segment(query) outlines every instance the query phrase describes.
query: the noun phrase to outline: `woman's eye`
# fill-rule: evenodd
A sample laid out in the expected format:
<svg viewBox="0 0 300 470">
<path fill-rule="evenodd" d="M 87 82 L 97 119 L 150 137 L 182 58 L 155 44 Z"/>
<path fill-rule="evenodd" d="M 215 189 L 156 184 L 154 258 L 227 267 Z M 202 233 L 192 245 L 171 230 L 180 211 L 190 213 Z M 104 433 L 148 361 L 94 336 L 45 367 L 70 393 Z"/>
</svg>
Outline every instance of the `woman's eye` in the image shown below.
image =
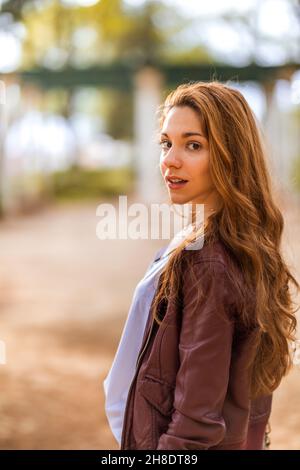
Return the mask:
<svg viewBox="0 0 300 470">
<path fill-rule="evenodd" d="M 169 143 L 168 142 L 167 140 L 161 140 L 163 141 L 159 141 L 159 145 L 163 148 L 165 148 L 164 145 L 165 143 Z"/>
<path fill-rule="evenodd" d="M 192 142 L 187 145 L 195 145 L 198 147 L 191 150 L 197 150 L 201 149 L 201 144 L 197 142 Z"/>
<path fill-rule="evenodd" d="M 192 145 L 196 146 L 198 148 L 194 148 L 191 150 L 200 150 L 202 147 L 200 143 L 196 142 L 191 142 L 187 144 L 187 146 Z M 158 142 L 159 144 L 163 149 L 167 148 L 169 148 L 164 145 L 170 143 L 170 142 L 166 140 L 162 140 Z"/>
</svg>

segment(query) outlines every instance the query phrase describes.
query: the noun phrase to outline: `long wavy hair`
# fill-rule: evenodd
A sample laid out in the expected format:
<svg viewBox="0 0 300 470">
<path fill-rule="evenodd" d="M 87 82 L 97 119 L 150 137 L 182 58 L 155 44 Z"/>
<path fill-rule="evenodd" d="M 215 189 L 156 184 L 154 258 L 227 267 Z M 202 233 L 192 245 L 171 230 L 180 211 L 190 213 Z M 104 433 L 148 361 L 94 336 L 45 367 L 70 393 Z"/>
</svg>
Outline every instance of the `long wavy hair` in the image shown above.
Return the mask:
<svg viewBox="0 0 300 470">
<path fill-rule="evenodd" d="M 216 239 L 221 240 L 243 274 L 244 286 L 236 286 L 237 296 L 246 299 L 243 292 L 246 287 L 254 292 L 255 308 L 251 310 L 245 301 L 239 313 L 241 322 L 247 327 L 255 322 L 258 326 L 254 350 L 249 366 L 250 376 L 250 396 L 254 398 L 274 391 L 291 368 L 293 363 L 293 347 L 296 343 L 296 331 L 297 323 L 290 286 L 291 281 L 298 291 L 300 286 L 290 271 L 281 254 L 281 242 L 284 223 L 283 215 L 275 203 L 267 163 L 263 135 L 255 116 L 242 94 L 236 89 L 215 80 L 210 82 L 191 82 L 182 84 L 170 93 L 158 108 L 160 130 L 169 110 L 174 106 L 179 107 L 188 106 L 197 113 L 209 145 L 211 177 L 223 205 L 209 217 L 204 225 L 177 246 L 170 255 L 160 277 L 154 300 L 154 319 L 159 325 L 162 320 L 158 314 L 161 303 L 168 302 L 173 295 L 180 292 L 182 269 L 191 269 L 192 264 L 187 268 L 184 260 L 192 257 L 184 257 L 184 249 L 187 243 L 204 233 L 204 245 L 209 245 Z"/>
</svg>

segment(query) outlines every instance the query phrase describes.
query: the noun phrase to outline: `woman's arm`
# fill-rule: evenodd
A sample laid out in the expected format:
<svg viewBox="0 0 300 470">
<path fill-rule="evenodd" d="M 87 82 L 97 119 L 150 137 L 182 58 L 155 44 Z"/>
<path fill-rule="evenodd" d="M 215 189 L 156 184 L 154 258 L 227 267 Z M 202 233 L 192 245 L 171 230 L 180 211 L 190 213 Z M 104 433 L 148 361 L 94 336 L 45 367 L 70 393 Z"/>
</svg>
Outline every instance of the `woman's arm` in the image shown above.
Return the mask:
<svg viewBox="0 0 300 470">
<path fill-rule="evenodd" d="M 226 266 L 219 260 L 208 259 L 195 263 L 194 268 L 197 279 L 197 283 L 193 282 L 189 272 L 184 273 L 182 323 L 179 342 L 180 366 L 178 370 L 174 395 L 174 409 L 167 431 L 160 436 L 157 449 L 206 449 L 219 443 L 224 437 L 226 430 L 226 424 L 222 415 L 222 409 L 227 390 L 231 357 L 231 350 L 234 326 L 233 312 L 234 296 L 230 281 L 226 271 Z M 204 296 L 198 299 L 198 283 L 202 286 Z"/>
</svg>

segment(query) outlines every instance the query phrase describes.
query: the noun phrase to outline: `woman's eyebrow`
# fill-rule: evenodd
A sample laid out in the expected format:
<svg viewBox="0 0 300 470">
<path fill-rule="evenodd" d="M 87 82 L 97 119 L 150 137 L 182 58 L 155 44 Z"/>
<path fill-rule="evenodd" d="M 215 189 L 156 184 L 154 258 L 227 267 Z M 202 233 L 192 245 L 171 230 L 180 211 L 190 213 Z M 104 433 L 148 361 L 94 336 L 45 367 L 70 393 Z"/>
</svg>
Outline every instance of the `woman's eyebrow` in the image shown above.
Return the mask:
<svg viewBox="0 0 300 470">
<path fill-rule="evenodd" d="M 181 135 L 181 136 L 185 138 L 186 137 L 188 137 L 194 135 L 198 135 L 202 137 L 204 137 L 203 135 L 197 132 L 186 132 Z M 164 132 L 160 134 L 162 135 L 163 137 L 163 135 L 168 137 L 168 134 Z"/>
</svg>

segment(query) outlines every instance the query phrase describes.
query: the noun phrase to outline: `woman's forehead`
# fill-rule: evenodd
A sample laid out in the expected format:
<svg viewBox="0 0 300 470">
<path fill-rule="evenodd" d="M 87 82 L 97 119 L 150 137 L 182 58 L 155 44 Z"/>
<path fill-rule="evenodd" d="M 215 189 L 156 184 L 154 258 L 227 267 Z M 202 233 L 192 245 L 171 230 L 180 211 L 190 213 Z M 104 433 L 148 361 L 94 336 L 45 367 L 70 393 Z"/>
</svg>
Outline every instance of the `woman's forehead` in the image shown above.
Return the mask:
<svg viewBox="0 0 300 470">
<path fill-rule="evenodd" d="M 201 137 L 205 137 L 205 133 L 202 127 L 201 123 L 201 119 L 197 112 L 187 106 L 182 107 L 174 107 L 169 110 L 166 115 L 161 129 L 161 134 L 172 135 L 183 138 L 189 137 L 192 135 L 197 135 Z"/>
</svg>

